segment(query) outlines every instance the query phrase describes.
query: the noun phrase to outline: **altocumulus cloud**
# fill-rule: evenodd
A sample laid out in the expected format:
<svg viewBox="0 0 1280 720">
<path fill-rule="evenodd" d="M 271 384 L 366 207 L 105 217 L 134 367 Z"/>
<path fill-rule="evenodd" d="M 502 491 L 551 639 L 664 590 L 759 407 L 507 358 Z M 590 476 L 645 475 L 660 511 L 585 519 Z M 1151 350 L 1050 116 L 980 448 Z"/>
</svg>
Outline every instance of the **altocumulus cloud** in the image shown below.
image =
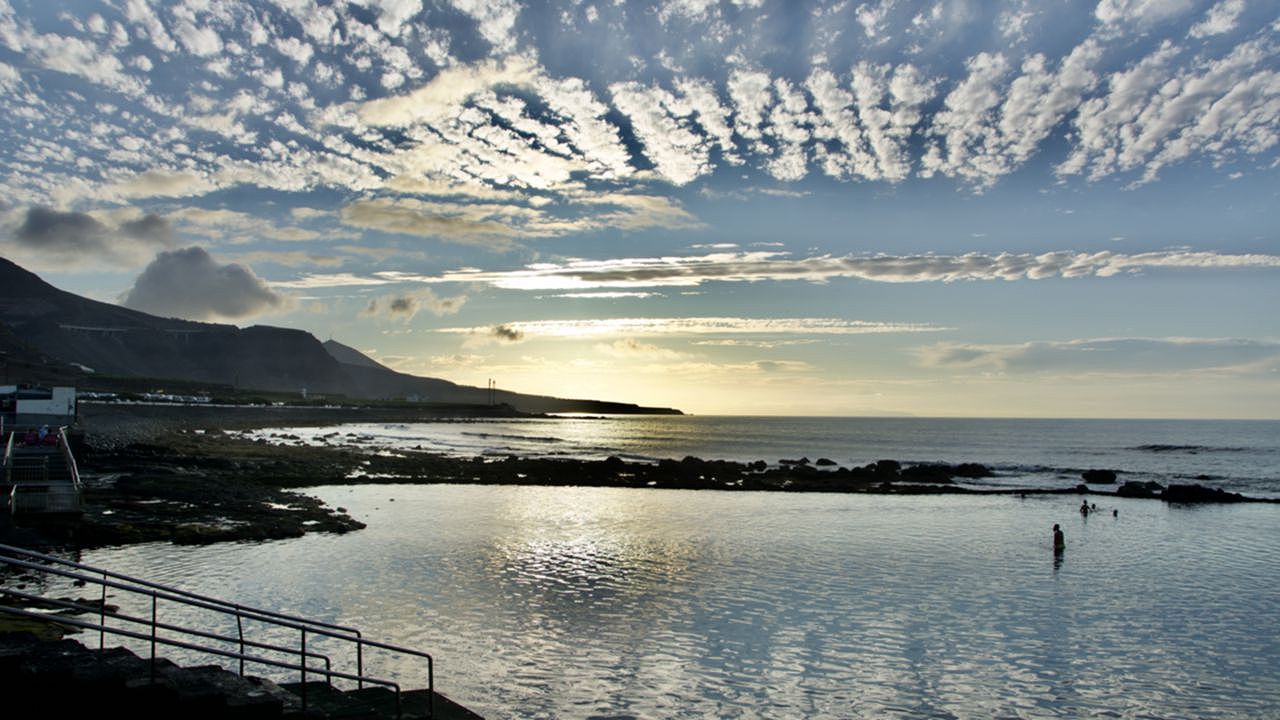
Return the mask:
<svg viewBox="0 0 1280 720">
<path fill-rule="evenodd" d="M 707 282 L 740 282 L 800 280 L 821 283 L 840 277 L 888 283 L 1041 280 L 1054 278 L 1109 277 L 1158 269 L 1190 270 L 1257 269 L 1280 269 L 1280 255 L 1176 251 L 1159 251 L 1133 254 L 1059 251 L 1035 255 L 1023 253 L 944 255 L 819 256 L 795 259 L 782 252 L 760 251 L 692 256 L 572 260 L 561 264 L 542 263 L 511 271 L 455 270 L 436 277 L 396 275 L 401 281 L 485 283 L 497 288 L 513 290 L 586 290 L 608 288 L 694 287 Z"/>
<path fill-rule="evenodd" d="M 1218 370 L 1259 366 L 1274 367 L 1280 360 L 1280 342 L 1230 338 L 1101 338 L 1063 341 L 1041 341 L 1013 344 L 985 345 L 980 344 L 938 343 L 918 348 L 917 357 L 925 367 L 966 368 L 1014 373 L 1092 373 L 1141 374 L 1204 370 Z"/>
<path fill-rule="evenodd" d="M 122 304 L 133 309 L 164 316 L 199 320 L 243 318 L 286 306 L 288 298 L 274 291 L 248 268 L 239 264 L 220 264 L 200 246 L 159 253 L 134 282 L 134 286 L 122 297 Z"/>
<path fill-rule="evenodd" d="M 367 316 L 396 318 L 408 322 L 421 310 L 425 310 L 437 316 L 451 315 L 458 312 L 468 299 L 465 295 L 446 297 L 440 297 L 430 290 L 421 290 L 413 293 L 393 295 L 370 299 L 362 313 Z"/>
</svg>

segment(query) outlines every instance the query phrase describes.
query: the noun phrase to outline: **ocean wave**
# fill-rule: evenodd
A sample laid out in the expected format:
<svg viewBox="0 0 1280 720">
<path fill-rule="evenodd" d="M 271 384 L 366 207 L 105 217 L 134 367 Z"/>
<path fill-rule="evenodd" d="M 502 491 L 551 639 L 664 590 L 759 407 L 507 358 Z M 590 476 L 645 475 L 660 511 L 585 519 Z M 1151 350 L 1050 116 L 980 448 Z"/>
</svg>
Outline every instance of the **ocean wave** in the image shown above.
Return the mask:
<svg viewBox="0 0 1280 720">
<path fill-rule="evenodd" d="M 1229 447 L 1198 445 L 1164 444 L 1145 444 L 1129 448 L 1129 450 L 1158 453 L 1178 453 L 1197 454 L 1203 452 L 1245 452 L 1249 448 L 1237 447 Z"/>
<path fill-rule="evenodd" d="M 549 443 L 556 443 L 563 442 L 562 438 L 551 436 L 535 436 L 515 434 L 490 433 L 472 432 L 460 432 L 461 435 L 486 439 L 493 439 L 523 441 Z"/>
</svg>

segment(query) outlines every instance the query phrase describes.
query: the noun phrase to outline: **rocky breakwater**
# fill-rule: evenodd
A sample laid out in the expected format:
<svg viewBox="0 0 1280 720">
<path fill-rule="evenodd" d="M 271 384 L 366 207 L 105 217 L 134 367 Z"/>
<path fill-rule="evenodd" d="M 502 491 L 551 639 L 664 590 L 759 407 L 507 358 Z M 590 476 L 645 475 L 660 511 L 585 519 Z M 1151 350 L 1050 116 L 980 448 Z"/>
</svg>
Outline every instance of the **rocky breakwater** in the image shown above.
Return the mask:
<svg viewBox="0 0 1280 720">
<path fill-rule="evenodd" d="M 1230 492 L 1218 488 L 1212 488 L 1199 484 L 1171 484 L 1167 487 L 1153 481 L 1127 481 L 1114 493 L 1120 497 L 1158 499 L 1173 503 L 1221 503 L 1244 502 L 1269 502 Z"/>
<path fill-rule="evenodd" d="M 163 433 L 147 442 L 113 441 L 96 445 L 90 440 L 83 459 L 88 510 L 75 532 L 76 544 L 90 546 L 160 540 L 187 543 L 288 538 L 311 532 L 343 533 L 364 527 L 341 508 L 331 508 L 295 488 L 324 485 L 390 483 L 432 483 L 657 488 L 738 491 L 931 493 L 967 491 L 954 485 L 954 478 L 988 477 L 992 471 L 980 465 L 903 465 L 890 459 L 855 468 L 840 467 L 828 459 L 744 463 L 691 457 L 653 462 L 532 458 L 453 458 L 422 451 L 386 452 L 358 444 L 316 447 L 282 434 L 268 440 L 208 429 L 179 429 Z"/>
<path fill-rule="evenodd" d="M 312 453 L 303 461 L 297 448 L 273 448 L 268 451 L 246 445 L 228 453 L 204 440 L 186 443 L 183 436 L 200 437 L 190 433 L 175 433 L 157 441 L 86 448 L 80 463 L 85 487 L 85 515 L 72 530 L 72 542 L 83 547 L 165 540 L 181 544 L 203 544 L 222 541 L 264 540 L 297 537 L 309 532 L 345 533 L 365 527 L 340 508 L 331 508 L 316 498 L 287 487 L 341 481 L 350 463 Z"/>
<path fill-rule="evenodd" d="M 310 441 L 280 432 L 267 435 L 186 426 L 163 432 L 143 443 L 119 436 L 97 444 L 91 432 L 82 466 L 86 474 L 88 510 L 74 537 L 80 546 L 159 540 L 188 543 L 295 537 L 308 532 L 346 532 L 364 527 L 341 508 L 331 508 L 295 488 L 346 484 L 427 483 L 650 488 L 744 491 L 917 494 L 975 493 L 1032 494 L 1090 492 L 1095 494 L 1155 498 L 1176 502 L 1227 502 L 1253 499 L 1198 486 L 1151 486 L 1127 482 L 1113 492 L 1092 491 L 1085 485 L 1043 489 L 1007 488 L 976 489 L 958 481 L 992 477 L 997 473 L 982 464 L 906 463 L 887 460 L 847 468 L 825 458 L 740 462 L 689 457 L 652 462 L 640 461 L 505 457 L 448 458 L 419 448 L 390 451 L 361 436 L 336 431 Z M 1089 481 L 1110 480 L 1106 471 L 1090 473 Z"/>
</svg>

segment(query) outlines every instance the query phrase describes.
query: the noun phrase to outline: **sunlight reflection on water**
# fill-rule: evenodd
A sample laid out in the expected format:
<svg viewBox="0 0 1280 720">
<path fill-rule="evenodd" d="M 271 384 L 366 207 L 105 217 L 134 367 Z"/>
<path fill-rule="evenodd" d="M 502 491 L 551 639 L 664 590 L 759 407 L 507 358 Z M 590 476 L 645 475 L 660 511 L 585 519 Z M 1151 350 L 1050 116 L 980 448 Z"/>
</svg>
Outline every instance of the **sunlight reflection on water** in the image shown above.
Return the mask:
<svg viewBox="0 0 1280 720">
<path fill-rule="evenodd" d="M 1121 513 L 1081 519 L 1069 498 L 892 497 L 521 487 L 373 486 L 317 489 L 318 495 L 370 524 L 364 532 L 262 544 L 184 548 L 156 545 L 89 552 L 85 561 L 151 576 L 196 590 L 358 625 L 374 636 L 430 650 L 437 656 L 437 687 L 489 717 L 1027 717 L 1105 715 L 1115 717 L 1257 717 L 1280 705 L 1280 645 L 1274 623 L 1280 539 L 1274 506 L 1173 507 L 1155 502 L 1113 500 Z M 1062 522 L 1069 538 L 1065 560 L 1056 566 L 1049 548 L 1049 527 Z M 403 666 L 411 686 L 418 668 Z"/>
</svg>

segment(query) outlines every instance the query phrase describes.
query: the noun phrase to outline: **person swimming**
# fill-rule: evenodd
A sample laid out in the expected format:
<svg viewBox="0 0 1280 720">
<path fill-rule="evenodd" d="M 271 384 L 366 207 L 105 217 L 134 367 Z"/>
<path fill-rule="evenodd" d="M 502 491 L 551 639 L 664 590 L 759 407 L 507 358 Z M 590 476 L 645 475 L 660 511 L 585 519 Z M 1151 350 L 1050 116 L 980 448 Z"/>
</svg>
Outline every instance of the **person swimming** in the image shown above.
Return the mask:
<svg viewBox="0 0 1280 720">
<path fill-rule="evenodd" d="M 1058 524 L 1053 524 L 1053 547 L 1055 553 L 1061 553 L 1065 548 L 1065 537 L 1063 532 Z"/>
</svg>

